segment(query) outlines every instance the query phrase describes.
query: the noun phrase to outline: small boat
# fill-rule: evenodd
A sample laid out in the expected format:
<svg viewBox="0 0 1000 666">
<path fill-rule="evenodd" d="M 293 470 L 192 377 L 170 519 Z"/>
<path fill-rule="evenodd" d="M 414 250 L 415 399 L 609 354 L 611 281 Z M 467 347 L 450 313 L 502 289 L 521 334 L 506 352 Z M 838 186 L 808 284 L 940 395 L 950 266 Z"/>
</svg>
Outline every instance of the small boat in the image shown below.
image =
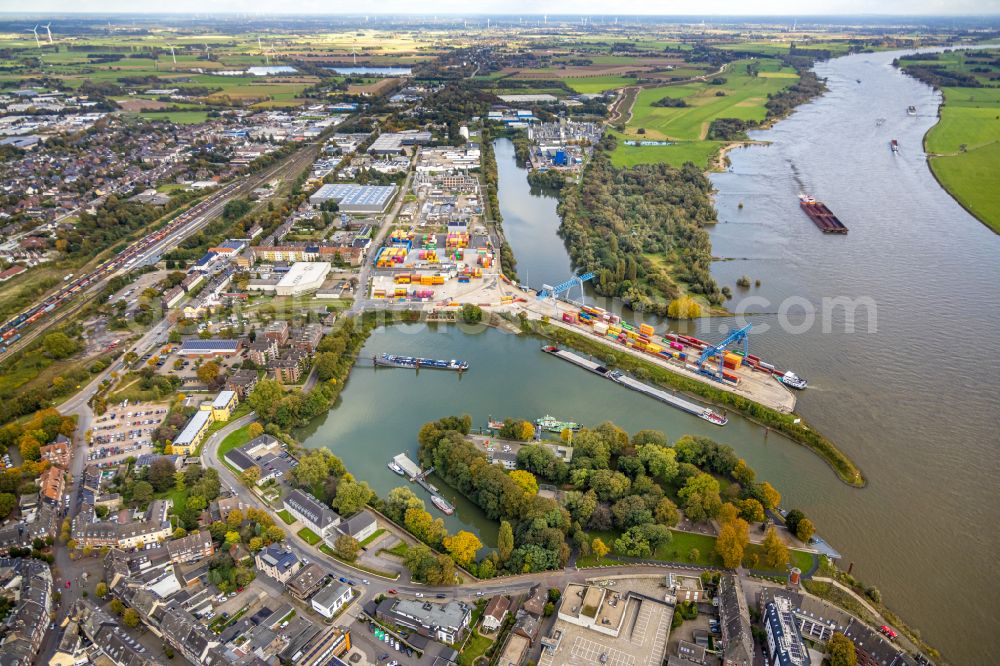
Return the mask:
<svg viewBox="0 0 1000 666">
<path fill-rule="evenodd" d="M 501 429 L 504 425 L 503 421 L 493 420 L 488 420 L 488 425 L 489 429 L 493 430 L 497 430 Z"/>
<path fill-rule="evenodd" d="M 856 79 L 856 82 L 860 84 L 862 82 L 861 79 Z"/>
<path fill-rule="evenodd" d="M 574 431 L 579 430 L 581 426 L 577 423 L 560 421 L 550 415 L 547 415 L 541 418 L 535 420 L 535 424 L 543 430 L 550 432 L 560 433 L 567 429 Z"/>
<path fill-rule="evenodd" d="M 898 139 L 892 139 L 890 142 L 890 146 L 893 153 L 898 153 L 899 151 L 899 144 L 897 140 Z"/>
<path fill-rule="evenodd" d="M 915 116 L 916 114 L 916 107 L 912 105 L 909 105 L 907 109 L 907 115 L 911 116 Z"/>
<path fill-rule="evenodd" d="M 405 474 L 404 470 L 394 461 L 390 461 L 387 465 L 388 468 L 397 474 L 401 476 Z"/>
<path fill-rule="evenodd" d="M 808 387 L 806 380 L 797 376 L 794 372 L 787 371 L 782 375 L 777 377 L 778 381 L 792 388 L 799 390 L 803 390 Z"/>
<path fill-rule="evenodd" d="M 707 408 L 697 416 L 711 423 L 720 426 L 725 426 L 728 422 L 728 418 L 710 409 Z"/>
<path fill-rule="evenodd" d="M 437 495 L 432 495 L 431 499 L 433 504 L 440 510 L 447 515 L 452 515 L 454 512 L 454 508 L 444 499 Z"/>
</svg>

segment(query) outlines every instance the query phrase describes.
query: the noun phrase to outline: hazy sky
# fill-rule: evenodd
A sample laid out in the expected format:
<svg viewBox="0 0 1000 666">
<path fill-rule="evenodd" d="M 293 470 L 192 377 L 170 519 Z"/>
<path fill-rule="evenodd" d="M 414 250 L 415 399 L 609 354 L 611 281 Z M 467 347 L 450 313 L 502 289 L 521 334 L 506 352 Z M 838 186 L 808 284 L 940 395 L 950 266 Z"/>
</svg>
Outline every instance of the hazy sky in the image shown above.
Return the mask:
<svg viewBox="0 0 1000 666">
<path fill-rule="evenodd" d="M 223 12 L 278 14 L 325 13 L 408 13 L 469 15 L 476 13 L 516 14 L 610 14 L 617 10 L 625 14 L 676 15 L 682 14 L 701 15 L 766 15 L 895 14 L 901 15 L 928 14 L 1000 14 L 1000 0 L 827 0 L 631 0 L 617 3 L 600 0 L 377 0 L 366 2 L 345 2 L 341 0 L 174 0 L 167 2 L 144 0 L 39 0 L 28 3 L 18 3 L 17 10 L 32 12 L 143 12 L 147 13 L 178 12 L 182 13 Z M 8 11 L 16 8 L 8 5 Z"/>
</svg>

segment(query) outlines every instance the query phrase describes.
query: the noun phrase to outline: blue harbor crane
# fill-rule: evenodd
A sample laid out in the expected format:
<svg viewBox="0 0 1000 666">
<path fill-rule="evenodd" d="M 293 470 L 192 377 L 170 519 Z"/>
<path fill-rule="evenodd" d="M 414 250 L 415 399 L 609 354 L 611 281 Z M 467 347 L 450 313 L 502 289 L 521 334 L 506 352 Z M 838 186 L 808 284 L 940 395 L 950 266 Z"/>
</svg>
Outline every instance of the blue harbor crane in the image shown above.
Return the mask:
<svg viewBox="0 0 1000 666">
<path fill-rule="evenodd" d="M 581 303 L 584 302 L 584 291 L 583 287 L 584 283 L 591 280 L 595 277 L 595 273 L 591 272 L 587 272 L 580 275 L 577 275 L 555 286 L 543 285 L 542 289 L 537 293 L 538 300 L 543 300 L 547 298 L 556 298 L 568 293 L 574 286 L 579 286 L 581 295 Z"/>
<path fill-rule="evenodd" d="M 702 352 L 698 361 L 698 369 L 701 373 L 714 378 L 718 381 L 722 381 L 724 354 L 728 346 L 742 343 L 742 350 L 744 358 L 748 357 L 749 349 L 748 334 L 751 329 L 751 325 L 749 324 L 744 327 L 733 332 L 718 344 L 707 346 Z M 715 357 L 719 357 L 717 364 L 717 368 L 715 374 L 704 369 L 704 365 L 708 360 Z"/>
</svg>

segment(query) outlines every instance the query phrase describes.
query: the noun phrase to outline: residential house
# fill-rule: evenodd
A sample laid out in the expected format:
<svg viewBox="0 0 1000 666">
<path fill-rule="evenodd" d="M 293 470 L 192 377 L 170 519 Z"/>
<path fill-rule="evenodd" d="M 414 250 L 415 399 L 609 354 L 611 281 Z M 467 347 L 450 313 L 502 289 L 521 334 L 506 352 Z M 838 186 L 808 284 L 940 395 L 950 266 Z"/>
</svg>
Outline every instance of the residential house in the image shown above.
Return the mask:
<svg viewBox="0 0 1000 666">
<path fill-rule="evenodd" d="M 753 663 L 754 651 L 749 612 L 743 590 L 739 578 L 731 574 L 725 574 L 719 582 L 719 602 L 720 625 L 724 648 L 722 654 L 723 666 L 749 666 Z"/>
<path fill-rule="evenodd" d="M 374 534 L 377 530 L 377 522 L 373 514 L 366 509 L 363 509 L 349 518 L 342 521 L 337 527 L 341 533 L 352 537 L 359 542 L 363 541 Z"/>
<path fill-rule="evenodd" d="M 197 448 L 206 434 L 213 420 L 213 409 L 199 409 L 189 420 L 185 426 L 172 443 L 172 450 L 175 455 L 190 456 Z"/>
<path fill-rule="evenodd" d="M 203 558 L 212 556 L 214 552 L 214 545 L 210 531 L 206 530 L 200 530 L 189 534 L 185 537 L 167 542 L 166 547 L 172 563 L 185 563 L 197 561 Z"/>
<path fill-rule="evenodd" d="M 43 500 L 58 505 L 63 501 L 63 496 L 65 488 L 65 471 L 62 467 L 51 466 L 41 474 L 40 478 L 41 496 Z"/>
<path fill-rule="evenodd" d="M 330 538 L 341 521 L 340 516 L 307 492 L 296 489 L 285 498 L 283 504 L 285 510 L 325 541 Z"/>
<path fill-rule="evenodd" d="M 311 563 L 301 568 L 285 585 L 291 595 L 301 601 L 306 601 L 322 587 L 327 577 L 326 572 L 315 563 Z"/>
<path fill-rule="evenodd" d="M 483 629 L 487 631 L 496 631 L 501 627 L 509 612 L 510 604 L 510 600 L 502 594 L 491 598 L 484 611 L 482 622 Z"/>
<path fill-rule="evenodd" d="M 238 403 L 238 396 L 236 392 L 231 390 L 224 390 L 218 394 L 212 404 L 212 413 L 214 421 L 225 422 L 230 420 L 232 411 L 235 409 Z"/>
<path fill-rule="evenodd" d="M 259 336 L 256 340 L 248 346 L 249 358 L 257 365 L 262 367 L 266 366 L 269 361 L 277 357 L 279 352 L 278 344 L 275 339 L 261 336 Z"/>
<path fill-rule="evenodd" d="M 264 337 L 275 342 L 278 346 L 282 346 L 288 341 L 290 334 L 289 324 L 285 321 L 276 321 L 269 324 L 264 331 Z"/>
<path fill-rule="evenodd" d="M 445 643 L 455 643 L 462 637 L 471 620 L 471 612 L 469 606 L 463 602 L 452 601 L 442 604 L 403 599 L 386 598 L 376 606 L 376 617 L 400 627 L 408 628 L 422 636 Z"/>
<path fill-rule="evenodd" d="M 258 374 L 255 370 L 247 369 L 241 369 L 229 375 L 226 380 L 225 389 L 234 391 L 240 400 L 245 400 L 246 398 L 256 385 L 258 378 Z"/>
<path fill-rule="evenodd" d="M 351 601 L 354 592 L 350 586 L 343 584 L 331 584 L 318 592 L 311 598 L 311 605 L 315 610 L 328 619 L 330 619 L 344 606 Z"/>
<path fill-rule="evenodd" d="M 301 562 L 293 552 L 279 545 L 272 544 L 258 552 L 255 557 L 255 562 L 257 570 L 285 585 L 301 567 Z"/>
<path fill-rule="evenodd" d="M 297 331 L 291 343 L 293 348 L 305 353 L 310 354 L 314 353 L 316 349 L 323 337 L 323 328 L 321 324 L 312 323 L 306 325 Z"/>
</svg>

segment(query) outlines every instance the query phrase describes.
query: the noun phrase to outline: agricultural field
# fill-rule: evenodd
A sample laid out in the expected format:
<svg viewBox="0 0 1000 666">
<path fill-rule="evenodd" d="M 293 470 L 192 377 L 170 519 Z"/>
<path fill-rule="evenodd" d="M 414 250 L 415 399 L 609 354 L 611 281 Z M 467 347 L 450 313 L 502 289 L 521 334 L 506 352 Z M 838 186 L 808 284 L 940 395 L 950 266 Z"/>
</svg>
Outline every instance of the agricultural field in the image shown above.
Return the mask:
<svg viewBox="0 0 1000 666">
<path fill-rule="evenodd" d="M 925 136 L 925 146 L 931 170 L 944 188 L 969 211 L 993 230 L 1000 233 L 1000 190 L 996 186 L 996 166 L 1000 161 L 1000 51 L 946 52 L 933 58 L 926 57 L 901 59 L 901 64 L 906 71 L 940 89 L 945 99 L 940 109 L 940 120 Z M 967 85 L 941 85 L 946 83 Z"/>
<path fill-rule="evenodd" d="M 562 79 L 568 86 L 578 93 L 583 94 L 599 94 L 609 90 L 620 88 L 635 84 L 636 80 L 634 78 L 621 76 L 596 76 L 594 77 L 567 77 Z"/>
<path fill-rule="evenodd" d="M 677 165 L 689 160 L 706 165 L 722 143 L 706 140 L 712 120 L 720 118 L 733 118 L 750 121 L 763 121 L 767 113 L 765 106 L 768 96 L 796 82 L 798 77 L 794 70 L 783 66 L 776 60 L 759 60 L 759 73 L 754 77 L 747 72 L 748 61 L 739 61 L 730 65 L 721 76 L 726 81 L 719 85 L 703 82 L 643 89 L 639 94 L 624 132 L 618 135 L 619 143 L 611 158 L 617 167 L 661 161 Z M 670 141 L 670 146 L 627 146 L 626 140 Z M 665 98 L 682 100 L 685 106 L 657 106 L 653 104 Z"/>
</svg>

